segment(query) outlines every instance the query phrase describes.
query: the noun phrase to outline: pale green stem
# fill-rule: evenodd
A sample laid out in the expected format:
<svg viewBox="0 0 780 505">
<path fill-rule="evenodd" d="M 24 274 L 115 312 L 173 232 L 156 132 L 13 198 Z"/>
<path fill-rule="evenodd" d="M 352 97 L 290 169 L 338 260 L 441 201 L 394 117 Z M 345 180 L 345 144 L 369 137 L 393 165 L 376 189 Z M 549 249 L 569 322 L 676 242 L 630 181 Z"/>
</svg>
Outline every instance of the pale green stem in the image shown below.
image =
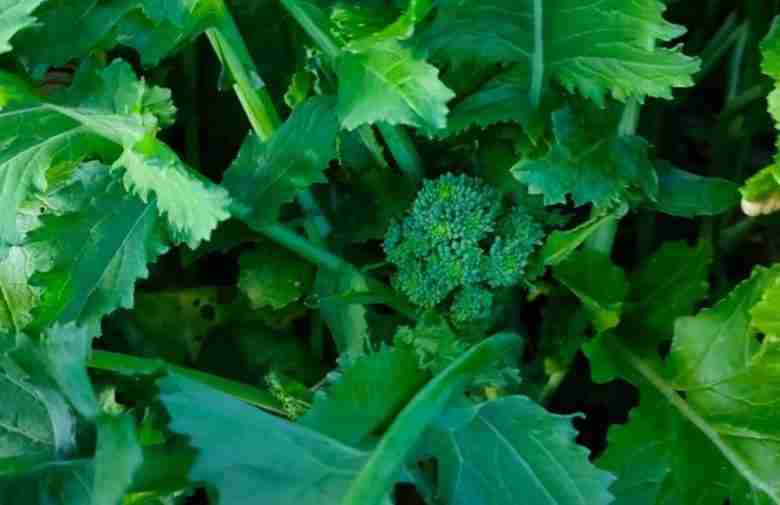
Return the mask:
<svg viewBox="0 0 780 505">
<path fill-rule="evenodd" d="M 383 122 L 379 122 L 378 128 L 389 148 L 399 168 L 409 176 L 409 178 L 419 183 L 423 179 L 424 173 L 422 162 L 412 140 L 406 130 L 400 126 L 392 126 Z"/>
<path fill-rule="evenodd" d="M 689 421 L 706 436 L 721 453 L 728 462 L 754 487 L 764 492 L 776 503 L 780 503 L 780 496 L 771 484 L 766 482 L 752 470 L 749 462 L 744 460 L 743 456 L 726 443 L 717 430 L 679 395 L 672 386 L 649 365 L 643 360 L 620 343 L 613 342 L 611 346 L 618 356 L 631 366 L 665 398 L 678 412 L 681 416 Z"/>
<path fill-rule="evenodd" d="M 273 413 L 284 416 L 286 415 L 279 405 L 277 400 L 269 393 L 251 386 L 196 370 L 166 363 L 160 359 L 150 359 L 137 357 L 124 354 L 98 350 L 93 350 L 87 365 L 91 368 L 125 374 L 152 374 L 164 369 L 206 385 L 253 405 Z"/>
<path fill-rule="evenodd" d="M 482 370 L 519 346 L 519 338 L 512 334 L 498 334 L 478 344 L 445 369 L 423 388 L 401 412 L 384 435 L 342 500 L 340 505 L 379 505 L 392 487 L 407 456 L 433 419 L 442 412 L 453 396 L 458 393 Z"/>
<path fill-rule="evenodd" d="M 327 29 L 329 22 L 328 18 L 314 19 L 321 14 L 317 9 L 307 9 L 307 3 L 296 0 L 279 0 L 285 8 L 323 52 L 333 67 L 342 51 Z M 383 125 L 379 123 L 379 130 L 398 165 L 399 169 L 417 183 L 421 180 L 423 172 L 421 160 L 411 139 L 401 126 L 393 125 Z"/>
</svg>

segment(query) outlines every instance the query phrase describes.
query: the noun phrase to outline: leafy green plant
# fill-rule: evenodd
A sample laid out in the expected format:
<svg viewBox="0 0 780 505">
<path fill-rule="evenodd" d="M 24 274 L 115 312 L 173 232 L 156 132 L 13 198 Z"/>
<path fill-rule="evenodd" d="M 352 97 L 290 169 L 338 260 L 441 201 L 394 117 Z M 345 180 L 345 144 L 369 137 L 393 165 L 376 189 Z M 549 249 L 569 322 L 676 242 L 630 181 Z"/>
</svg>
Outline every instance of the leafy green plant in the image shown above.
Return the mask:
<svg viewBox="0 0 780 505">
<path fill-rule="evenodd" d="M 780 262 L 777 146 L 780 2 L 771 1 L 551 0 L 0 0 L 0 439 L 0 503 L 34 505 L 277 505 L 742 504 L 780 504 Z"/>
</svg>

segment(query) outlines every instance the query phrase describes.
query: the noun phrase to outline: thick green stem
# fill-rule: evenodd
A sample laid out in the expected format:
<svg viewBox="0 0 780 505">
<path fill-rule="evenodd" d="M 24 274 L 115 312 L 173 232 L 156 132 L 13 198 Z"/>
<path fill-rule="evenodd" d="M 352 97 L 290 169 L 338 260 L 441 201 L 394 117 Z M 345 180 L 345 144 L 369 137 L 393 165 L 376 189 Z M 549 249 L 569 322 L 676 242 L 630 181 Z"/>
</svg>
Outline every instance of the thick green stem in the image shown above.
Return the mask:
<svg viewBox="0 0 780 505">
<path fill-rule="evenodd" d="M 340 53 L 340 48 L 327 29 L 329 21 L 327 18 L 317 19 L 321 13 L 317 10 L 309 8 L 307 3 L 296 0 L 281 0 L 282 4 L 285 8 L 330 60 L 336 59 Z"/>
<path fill-rule="evenodd" d="M 160 359 L 147 359 L 113 352 L 94 350 L 91 355 L 88 366 L 95 369 L 119 373 L 144 374 L 151 374 L 164 370 L 168 370 L 206 385 L 253 405 L 268 411 L 282 416 L 286 415 L 279 405 L 277 400 L 267 392 L 245 384 L 188 368 L 166 363 Z"/>
<path fill-rule="evenodd" d="M 585 246 L 590 250 L 598 252 L 608 256 L 611 255 L 618 229 L 619 220 L 615 219 L 607 222 L 596 230 L 586 241 Z M 617 130 L 618 135 L 625 136 L 635 135 L 638 125 L 641 105 L 636 99 L 629 99 L 624 108 Z M 597 211 L 594 207 L 592 214 L 596 215 Z"/>
<path fill-rule="evenodd" d="M 590 250 L 609 256 L 611 255 L 618 228 L 619 219 L 613 219 L 606 222 L 602 225 L 589 236 L 585 243 L 585 247 Z"/>
<path fill-rule="evenodd" d="M 378 124 L 378 128 L 393 156 L 400 170 L 408 175 L 410 179 L 420 183 L 424 175 L 423 165 L 419 155 L 417 152 L 412 140 L 407 132 L 403 127 L 390 125 L 382 122 Z"/>
<path fill-rule="evenodd" d="M 207 30 L 207 35 L 217 55 L 223 64 L 228 70 L 233 80 L 233 87 L 247 115 L 254 130 L 262 141 L 268 141 L 281 123 L 273 103 L 258 72 L 250 54 L 234 20 L 223 3 L 216 17 L 215 26 Z"/>
<path fill-rule="evenodd" d="M 417 310 L 386 285 L 370 276 L 361 272 L 350 263 L 333 254 L 320 245 L 306 239 L 294 231 L 281 224 L 275 224 L 256 229 L 260 233 L 306 260 L 323 268 L 335 271 L 351 271 L 363 277 L 371 292 L 378 296 L 383 303 L 412 320 L 416 318 Z"/>
<path fill-rule="evenodd" d="M 340 505 L 379 505 L 387 494 L 395 481 L 398 473 L 409 453 L 432 420 L 444 409 L 454 395 L 458 393 L 482 370 L 518 346 L 519 338 L 513 334 L 498 334 L 478 344 L 438 375 L 402 410 L 379 443 L 342 500 Z"/>
<path fill-rule="evenodd" d="M 207 35 L 217 55 L 228 70 L 234 82 L 233 87 L 254 131 L 263 142 L 267 142 L 282 123 L 243 38 L 233 18 L 224 3 L 219 2 L 215 25 L 207 31 Z M 319 207 L 314 197 L 309 190 L 302 190 L 297 197 L 300 205 L 312 218 L 324 237 L 330 233 L 331 226 Z"/>
<path fill-rule="evenodd" d="M 187 162 L 192 166 L 197 167 L 201 165 L 200 160 L 200 124 L 198 110 L 199 66 L 198 44 L 194 43 L 182 52 L 181 59 L 183 74 L 187 84 L 186 88 L 188 96 L 187 98 L 190 103 L 190 109 L 187 114 L 186 121 L 186 146 Z"/>
<path fill-rule="evenodd" d="M 717 65 L 726 53 L 739 39 L 747 29 L 747 24 L 743 24 L 737 27 L 738 18 L 736 12 L 732 12 L 726 19 L 719 29 L 706 46 L 701 53 L 701 58 L 702 62 L 700 70 L 696 76 L 696 80 L 700 81 L 706 77 Z"/>
<path fill-rule="evenodd" d="M 290 250 L 304 259 L 323 268 L 330 270 L 334 270 L 355 269 L 352 265 L 338 256 L 331 253 L 323 247 L 309 241 L 294 231 L 281 224 L 273 224 L 261 228 L 257 230 L 268 238 Z"/>
</svg>

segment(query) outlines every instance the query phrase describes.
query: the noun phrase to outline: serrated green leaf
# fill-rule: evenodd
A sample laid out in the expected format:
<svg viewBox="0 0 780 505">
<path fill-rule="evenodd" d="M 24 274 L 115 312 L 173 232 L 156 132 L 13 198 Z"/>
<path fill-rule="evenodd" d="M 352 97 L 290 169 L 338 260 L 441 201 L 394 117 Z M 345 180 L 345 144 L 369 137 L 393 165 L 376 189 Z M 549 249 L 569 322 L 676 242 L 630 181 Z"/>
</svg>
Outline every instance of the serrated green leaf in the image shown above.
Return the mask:
<svg viewBox="0 0 780 505">
<path fill-rule="evenodd" d="M 174 110 L 170 101 L 170 93 L 160 88 L 150 88 L 140 81 L 127 63 L 117 60 L 103 70 L 91 73 L 87 68 L 77 80 L 67 99 L 71 102 L 75 94 L 81 107 L 57 107 L 56 110 L 83 124 L 94 132 L 122 146 L 125 151 L 112 165 L 125 171 L 124 186 L 140 196 L 145 203 L 152 192 L 156 197 L 158 210 L 167 217 L 171 237 L 177 242 L 183 242 L 194 249 L 202 241 L 207 239 L 217 224 L 229 217 L 228 207 L 230 202 L 227 192 L 188 168 L 168 146 L 154 138 L 159 122 L 170 122 Z M 101 91 L 97 94 L 91 93 L 96 89 Z"/>
<path fill-rule="evenodd" d="M 756 304 L 751 311 L 751 322 L 752 326 L 769 337 L 780 337 L 780 277 L 774 283 L 765 290 L 759 303 Z"/>
<path fill-rule="evenodd" d="M 628 293 L 629 287 L 623 270 L 612 263 L 608 257 L 598 252 L 590 250 L 583 250 L 570 254 L 567 259 L 553 268 L 554 277 L 573 292 L 583 303 L 586 309 L 590 314 L 596 331 L 602 332 L 612 328 L 619 324 L 622 314 L 623 304 Z"/>
<path fill-rule="evenodd" d="M 513 0 L 448 0 L 441 3 L 438 14 L 430 28 L 419 37 L 418 45 L 436 55 L 451 61 L 474 59 L 491 63 L 516 63 L 527 68 L 531 104 L 538 106 L 546 86 L 556 81 L 569 91 L 576 91 L 602 106 L 607 93 L 621 100 L 632 98 L 641 100 L 646 96 L 671 98 L 671 88 L 693 85 L 691 77 L 699 68 L 698 61 L 681 54 L 679 48 L 669 49 L 655 46 L 656 41 L 667 41 L 684 34 L 684 28 L 667 22 L 661 17 L 666 5 L 657 0 L 644 0 L 627 3 L 621 0 L 610 0 L 582 5 L 578 0 L 533 1 L 519 2 Z"/>
<path fill-rule="evenodd" d="M 95 50 L 109 50 L 120 44 L 136 48 L 141 54 L 144 64 L 157 64 L 163 58 L 204 30 L 207 26 L 212 6 L 203 0 L 108 0 L 104 1 L 90 0 L 49 0 L 34 13 L 40 23 L 20 34 L 15 44 L 15 50 L 28 64 L 60 66 L 72 60 L 84 57 Z"/>
<path fill-rule="evenodd" d="M 775 153 L 775 162 L 764 168 L 747 180 L 740 189 L 743 199 L 743 210 L 750 215 L 768 214 L 777 211 L 780 207 L 777 200 L 780 189 L 780 153 Z M 780 17 L 776 17 L 773 21 L 770 30 L 761 43 L 762 60 L 761 65 L 762 71 L 774 81 L 774 88 L 767 98 L 768 110 L 774 121 L 776 130 L 780 130 Z M 776 141 L 776 147 L 780 147 L 780 136 Z"/>
<path fill-rule="evenodd" d="M 97 419 L 98 444 L 95 456 L 95 473 L 94 482 L 93 505 L 115 505 L 121 502 L 132 481 L 133 476 L 143 461 L 143 455 L 135 428 L 135 421 L 130 414 L 112 416 L 104 414 Z"/>
<path fill-rule="evenodd" d="M 154 139 L 148 139 L 132 147 L 126 148 L 122 156 L 114 163 L 113 168 L 121 167 L 125 172 L 123 180 L 126 189 L 140 197 L 142 201 L 156 204 L 160 214 L 164 214 L 168 222 L 168 231 L 174 241 L 185 243 L 194 250 L 202 241 L 207 240 L 219 223 L 229 218 L 230 214 L 228 210 L 230 199 L 226 190 L 214 184 L 186 166 L 168 146 Z M 152 193 L 155 197 L 153 202 L 151 198 Z"/>
<path fill-rule="evenodd" d="M 618 373 L 638 384 L 644 396 L 642 407 L 653 411 L 652 417 L 672 418 L 674 424 L 663 429 L 682 434 L 693 425 L 699 433 L 684 439 L 685 443 L 674 440 L 666 443 L 663 434 L 654 435 L 663 442 L 654 450 L 649 450 L 647 436 L 621 436 L 619 445 L 614 441 L 610 451 L 622 458 L 634 453 L 633 464 L 650 466 L 673 482 L 674 486 L 658 486 L 659 476 L 644 489 L 646 504 L 686 503 L 686 497 L 698 500 L 702 497 L 701 482 L 722 482 L 722 488 L 708 489 L 716 503 L 728 497 L 734 504 L 762 503 L 780 504 L 780 433 L 777 422 L 778 402 L 780 395 L 780 370 L 777 365 L 780 354 L 780 342 L 768 335 L 760 342 L 751 326 L 751 309 L 759 303 L 763 293 L 777 282 L 780 270 L 758 267 L 750 278 L 739 285 L 719 303 L 693 317 L 678 318 L 675 328 L 675 335 L 665 368 L 655 364 L 660 358 L 654 351 L 645 358 L 640 342 L 632 344 L 639 352 L 609 339 L 591 344 L 588 354 L 603 380 Z M 668 472 L 697 467 L 697 472 L 690 480 L 670 476 Z M 635 420 L 626 430 L 643 429 L 640 421 Z M 665 398 L 664 404 L 656 405 L 653 399 L 659 393 Z M 639 490 L 623 488 L 622 493 L 632 497 Z M 701 450 L 702 434 L 710 448 Z M 630 469 L 614 467 L 620 473 L 630 473 Z M 714 454 L 702 459 L 702 453 Z"/>
<path fill-rule="evenodd" d="M 523 159 L 512 168 L 513 175 L 521 182 L 527 185 L 530 193 L 544 195 L 545 205 L 564 203 L 569 194 L 577 206 L 591 203 L 602 206 L 627 199 L 630 195 L 628 190 L 639 190 L 650 200 L 656 200 L 658 192 L 658 176 L 649 157 L 649 145 L 642 137 L 617 134 L 615 126 L 601 116 L 597 119 L 586 109 L 567 107 L 553 113 L 553 125 L 556 141 L 546 155 L 539 159 Z"/>
<path fill-rule="evenodd" d="M 54 321 L 76 321 L 82 324 L 93 324 L 109 312 L 121 307 L 132 307 L 134 286 L 137 279 L 147 277 L 147 264 L 153 262 L 169 248 L 159 224 L 155 202 L 143 203 L 135 197 L 124 193 L 118 184 L 113 184 L 96 197 L 86 208 L 72 213 L 43 219 L 43 225 L 30 234 L 30 247 L 49 261 L 34 278 L 34 285 L 46 287 L 36 319 L 38 328 Z"/>
<path fill-rule="evenodd" d="M 248 297 L 252 308 L 270 307 L 274 310 L 279 310 L 299 299 L 310 289 L 314 279 L 315 271 L 313 266 L 297 257 L 291 255 L 286 250 L 270 244 L 264 244 L 254 250 L 243 254 L 239 260 L 240 269 L 239 282 L 239 287 Z"/>
<path fill-rule="evenodd" d="M 75 421 L 62 395 L 33 380 L 28 372 L 23 369 L 10 357 L 3 355 L 0 359 L 0 394 L 5 406 L 0 412 L 0 474 L 22 470 L 35 464 L 69 452 L 75 444 Z"/>
<path fill-rule="evenodd" d="M 337 110 L 343 127 L 352 130 L 364 124 L 372 124 L 382 121 L 392 125 L 403 124 L 418 128 L 428 134 L 445 127 L 448 110 L 446 103 L 456 95 L 440 81 L 438 69 L 414 55 L 412 51 L 393 41 L 386 41 L 360 53 L 344 53 L 335 61 L 335 69 L 339 79 L 338 104 Z"/>
<path fill-rule="evenodd" d="M 640 406 L 632 411 L 627 423 L 609 428 L 607 450 L 595 461 L 598 466 L 611 472 L 619 478 L 610 488 L 615 498 L 614 505 L 660 505 L 670 498 L 672 503 L 724 503 L 729 493 L 728 463 L 707 438 L 689 422 L 672 409 L 662 396 L 652 389 L 646 388 L 641 391 Z"/>
<path fill-rule="evenodd" d="M 44 0 L 3 0 L 0 4 L 0 54 L 13 50 L 10 41 L 18 32 L 35 25 L 36 18 L 30 15 Z"/>
<path fill-rule="evenodd" d="M 487 82 L 475 92 L 462 100 L 453 108 L 449 118 L 446 130 L 438 133 L 450 135 L 462 132 L 473 126 L 483 129 L 491 125 L 502 122 L 514 121 L 528 128 L 533 128 L 532 122 L 536 119 L 535 110 L 531 103 L 528 82 L 527 69 L 521 66 L 513 66 Z"/>
<path fill-rule="evenodd" d="M 0 114 L 0 127 L 7 137 L 0 136 L 7 146 L 0 158 L 0 178 L 2 209 L 0 221 L 0 242 L 18 243 L 21 237 L 15 222 L 17 208 L 33 189 L 45 190 L 44 174 L 49 167 L 60 162 L 76 162 L 89 157 L 111 160 L 115 159 L 120 145 L 126 153 L 114 164 L 126 170 L 125 182 L 145 199 L 149 192 L 155 192 L 159 201 L 158 209 L 167 215 L 172 237 L 193 247 L 208 236 L 218 222 L 228 217 L 228 198 L 225 191 L 189 170 L 168 147 L 152 137 L 160 123 L 170 122 L 172 110 L 169 93 L 159 88 L 150 88 L 137 78 L 128 63 L 118 60 L 104 69 L 96 69 L 88 64 L 82 66 L 72 87 L 54 103 L 44 103 L 17 109 L 8 109 Z"/>
<path fill-rule="evenodd" d="M 331 18 L 340 33 L 349 41 L 345 46 L 346 50 L 357 52 L 365 51 L 388 40 L 403 40 L 413 36 L 416 25 L 427 17 L 434 5 L 434 0 L 409 0 L 405 10 L 397 19 L 392 19 L 393 12 L 386 8 L 367 9 L 361 5 L 349 6 L 342 5 L 336 7 L 331 14 Z"/>
<path fill-rule="evenodd" d="M 750 310 L 758 303 L 765 292 L 775 281 L 780 273 L 780 267 L 768 270 L 759 267 L 751 278 L 741 283 L 726 297 L 717 303 L 714 307 L 703 310 L 695 316 L 678 318 L 674 327 L 674 339 L 668 361 L 668 374 L 679 390 L 711 388 L 743 371 L 760 348 L 760 343 L 755 337 L 755 331 L 752 327 Z"/>
<path fill-rule="evenodd" d="M 29 278 L 35 269 L 34 261 L 30 256 L 30 251 L 22 247 L 14 246 L 9 249 L 4 259 L 0 260 L 0 332 L 18 334 L 33 320 L 32 309 L 36 306 L 40 296 L 40 289 L 29 285 Z"/>
<path fill-rule="evenodd" d="M 21 234 L 17 226 L 17 213 L 20 206 L 33 190 L 45 190 L 45 173 L 50 166 L 59 162 L 78 161 L 87 154 L 98 157 L 109 156 L 114 150 L 110 143 L 90 132 L 88 128 L 69 118 L 43 105 L 34 105 L 21 108 L 6 109 L 0 113 L 0 142 L 3 146 L 0 157 L 0 243 L 11 244 L 20 244 Z"/>
<path fill-rule="evenodd" d="M 672 334 L 675 320 L 680 317 L 691 315 L 699 302 L 706 296 L 709 285 L 709 268 L 713 258 L 713 252 L 710 244 L 704 241 L 693 247 L 681 242 L 668 242 L 663 244 L 660 249 L 647 259 L 630 277 L 631 290 L 628 301 L 623 329 L 623 333 L 637 339 L 642 338 L 649 342 L 660 342 L 669 339 Z"/>
<path fill-rule="evenodd" d="M 315 397 L 311 410 L 298 421 L 301 424 L 349 445 L 358 446 L 370 435 L 389 422 L 423 385 L 428 378 L 427 374 L 418 367 L 418 358 L 414 352 L 404 349 L 384 349 L 357 358 L 348 365 L 324 393 L 318 393 Z"/>
<path fill-rule="evenodd" d="M 608 489 L 614 478 L 610 474 L 595 467 L 588 460 L 588 450 L 576 444 L 574 440 L 576 433 L 571 424 L 571 417 L 551 414 L 525 397 L 511 396 L 474 406 L 466 415 L 468 421 L 448 425 L 445 416 L 427 436 L 425 453 L 437 457 L 439 478 L 438 493 L 444 503 L 452 505 L 467 505 L 485 503 L 506 505 L 518 503 L 548 504 L 607 504 L 613 501 Z"/>
<path fill-rule="evenodd" d="M 250 133 L 244 143 L 238 156 L 226 173 L 223 183 L 235 200 L 235 212 L 238 217 L 253 226 L 267 225 L 277 220 L 282 206 L 293 199 L 297 193 L 317 182 L 327 182 L 323 174 L 330 161 L 336 157 L 335 145 L 338 126 L 334 111 L 334 101 L 328 97 L 312 97 L 295 109 L 290 117 L 267 143 L 263 143 L 254 133 Z"/>
</svg>

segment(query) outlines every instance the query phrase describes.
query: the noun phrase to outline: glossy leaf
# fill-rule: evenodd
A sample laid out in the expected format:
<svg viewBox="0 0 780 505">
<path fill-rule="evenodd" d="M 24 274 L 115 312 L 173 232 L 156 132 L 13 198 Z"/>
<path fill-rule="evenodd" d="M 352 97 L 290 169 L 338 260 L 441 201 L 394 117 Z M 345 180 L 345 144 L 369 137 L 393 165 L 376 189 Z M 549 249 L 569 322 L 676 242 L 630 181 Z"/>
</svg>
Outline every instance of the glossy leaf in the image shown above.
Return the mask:
<svg viewBox="0 0 780 505">
<path fill-rule="evenodd" d="M 607 504 L 613 501 L 607 487 L 615 480 L 610 474 L 595 467 L 588 460 L 588 451 L 574 442 L 576 433 L 571 424 L 571 417 L 551 414 L 525 397 L 510 396 L 471 407 L 454 418 L 459 422 L 453 422 L 444 417 L 429 434 L 425 453 L 437 458 L 439 475 L 438 493 L 444 503 L 454 505 L 484 503 L 508 505 L 522 502 L 544 504 Z"/>
<path fill-rule="evenodd" d="M 401 409 L 422 386 L 428 378 L 426 373 L 419 368 L 417 356 L 412 351 L 401 349 L 384 349 L 357 358 L 346 368 L 339 375 L 325 392 L 316 394 L 311 410 L 300 419 L 300 423 L 349 445 L 356 446 L 366 438 L 391 420 L 393 416 Z"/>
<path fill-rule="evenodd" d="M 144 203 L 135 197 L 124 193 L 119 185 L 113 184 L 101 195 L 94 199 L 88 207 L 76 212 L 44 219 L 43 225 L 30 235 L 31 247 L 47 259 L 47 265 L 33 278 L 34 284 L 46 287 L 36 319 L 39 327 L 54 321 L 66 322 L 74 321 L 84 324 L 96 323 L 104 315 L 121 307 L 132 307 L 135 281 L 148 275 L 147 266 L 169 248 L 158 220 L 155 202 Z"/>
<path fill-rule="evenodd" d="M 250 133 L 235 160 L 225 175 L 223 183 L 235 200 L 235 214 L 241 219 L 253 226 L 262 226 L 276 221 L 282 206 L 293 199 L 297 193 L 316 183 L 327 182 L 323 174 L 330 161 L 336 157 L 335 145 L 338 126 L 335 118 L 333 99 L 326 97 L 313 97 L 295 109 L 292 115 L 267 143 L 263 143 L 254 133 Z"/>
<path fill-rule="evenodd" d="M 391 124 L 402 124 L 416 127 L 429 134 L 446 126 L 447 102 L 455 96 L 440 80 L 438 69 L 425 61 L 416 57 L 412 51 L 393 41 L 386 41 L 360 53 L 346 53 L 340 56 L 336 63 L 336 71 L 339 77 L 338 106 L 337 110 L 343 127 L 352 130 L 364 124 L 371 124 L 382 121 Z"/>
<path fill-rule="evenodd" d="M 419 46 L 438 56 L 453 61 L 474 59 L 492 63 L 516 63 L 527 68 L 531 105 L 538 106 L 545 88 L 554 81 L 570 91 L 576 91 L 602 105 L 607 93 L 621 100 L 629 98 L 642 99 L 646 96 L 671 98 L 671 88 L 692 85 L 691 75 L 699 69 L 697 61 L 682 54 L 679 49 L 654 48 L 655 42 L 672 40 L 685 32 L 682 27 L 668 23 L 662 16 L 665 6 L 659 0 L 644 0 L 628 3 L 618 0 L 585 4 L 575 0 L 530 0 L 518 2 L 514 0 L 448 0 L 441 3 L 439 13 L 430 29 L 424 32 L 418 41 Z"/>
</svg>

